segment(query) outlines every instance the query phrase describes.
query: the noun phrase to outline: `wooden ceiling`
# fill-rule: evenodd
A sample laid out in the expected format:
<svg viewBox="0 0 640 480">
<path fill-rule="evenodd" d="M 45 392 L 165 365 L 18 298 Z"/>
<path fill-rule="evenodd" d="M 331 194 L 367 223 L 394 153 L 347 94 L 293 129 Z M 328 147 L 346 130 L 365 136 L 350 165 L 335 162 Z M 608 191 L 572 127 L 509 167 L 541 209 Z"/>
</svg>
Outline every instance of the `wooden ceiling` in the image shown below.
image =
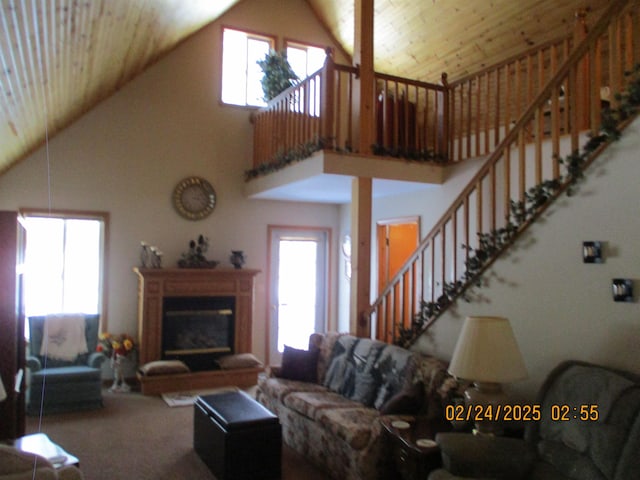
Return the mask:
<svg viewBox="0 0 640 480">
<path fill-rule="evenodd" d="M 59 0 L 55 2 L 36 0 L 0 0 L 0 175 L 50 138 L 143 71 L 187 37 L 218 17 L 239 2 L 260 0 Z M 534 46 L 570 33 L 573 28 L 575 11 L 582 9 L 590 11 L 589 18 L 594 19 L 607 4 L 605 0 L 375 0 L 375 35 L 374 54 L 376 71 L 409 78 L 437 82 L 444 71 L 453 79 L 498 62 Z M 347 52 L 353 52 L 354 2 L 347 0 L 306 0 L 318 17 Z"/>
</svg>

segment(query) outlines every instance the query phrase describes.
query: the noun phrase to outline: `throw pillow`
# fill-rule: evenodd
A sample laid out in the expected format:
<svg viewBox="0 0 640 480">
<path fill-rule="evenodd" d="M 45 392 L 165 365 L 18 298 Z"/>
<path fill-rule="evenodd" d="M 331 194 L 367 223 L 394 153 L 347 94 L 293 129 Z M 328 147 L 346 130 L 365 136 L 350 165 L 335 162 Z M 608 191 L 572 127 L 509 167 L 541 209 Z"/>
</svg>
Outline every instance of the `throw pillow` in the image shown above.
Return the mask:
<svg viewBox="0 0 640 480">
<path fill-rule="evenodd" d="M 148 376 L 161 375 L 185 373 L 191 372 L 184 362 L 177 360 L 161 360 L 159 361 L 155 361 L 149 362 L 140 367 L 139 370 L 142 374 Z"/>
<path fill-rule="evenodd" d="M 249 353 L 238 354 L 226 355 L 221 357 L 216 360 L 216 362 L 220 368 L 225 370 L 232 369 L 252 368 L 257 367 L 261 367 L 264 365 L 253 354 Z"/>
<path fill-rule="evenodd" d="M 307 382 L 317 383 L 317 366 L 319 354 L 319 350 L 315 349 L 309 350 L 302 350 L 293 348 L 289 346 L 285 345 L 282 360 L 281 368 L 278 376 L 285 379 Z"/>
<path fill-rule="evenodd" d="M 393 414 L 417 414 L 423 405 L 424 397 L 424 388 L 422 382 L 418 382 L 402 390 L 385 402 L 383 406 L 380 409 L 380 413 L 388 415 Z"/>
<path fill-rule="evenodd" d="M 373 404 L 379 384 L 378 383 L 371 373 L 365 373 L 357 372 L 355 378 L 355 388 L 353 393 L 349 398 L 359 402 L 370 408 Z"/>
</svg>

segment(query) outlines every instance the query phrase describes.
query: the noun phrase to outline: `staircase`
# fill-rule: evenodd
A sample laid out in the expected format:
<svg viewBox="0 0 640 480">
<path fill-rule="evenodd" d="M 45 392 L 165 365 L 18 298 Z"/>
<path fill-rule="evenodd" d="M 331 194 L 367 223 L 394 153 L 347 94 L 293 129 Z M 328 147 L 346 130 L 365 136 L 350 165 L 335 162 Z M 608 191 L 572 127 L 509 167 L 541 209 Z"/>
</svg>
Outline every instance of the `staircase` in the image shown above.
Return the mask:
<svg viewBox="0 0 640 480">
<path fill-rule="evenodd" d="M 634 112 L 626 111 L 637 99 L 628 96 L 618 97 L 611 92 L 622 92 L 634 79 L 626 74 L 640 61 L 640 38 L 638 1 L 614 0 L 588 33 L 580 28 L 575 36 L 539 48 L 526 55 L 451 84 L 445 83 L 448 109 L 444 113 L 447 123 L 447 146 L 443 150 L 455 161 L 486 155 L 487 159 L 474 177 L 371 306 L 366 316 L 376 337 L 387 342 L 409 346 L 427 330 L 448 307 L 472 285 L 477 284 L 482 274 L 554 200 L 564 193 L 570 194 L 588 166 L 619 133 Z"/>
</svg>

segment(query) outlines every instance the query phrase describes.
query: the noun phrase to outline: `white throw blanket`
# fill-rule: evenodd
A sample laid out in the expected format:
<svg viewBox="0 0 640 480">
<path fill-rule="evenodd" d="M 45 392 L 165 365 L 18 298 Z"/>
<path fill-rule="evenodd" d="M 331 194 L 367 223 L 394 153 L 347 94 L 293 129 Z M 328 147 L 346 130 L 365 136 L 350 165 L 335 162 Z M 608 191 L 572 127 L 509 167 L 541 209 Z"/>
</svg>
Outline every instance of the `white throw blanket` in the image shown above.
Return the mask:
<svg viewBox="0 0 640 480">
<path fill-rule="evenodd" d="M 40 355 L 54 359 L 72 361 L 80 354 L 87 353 L 88 349 L 85 334 L 85 316 L 82 314 L 53 314 L 46 316 L 44 324 L 43 339 L 41 347 Z"/>
</svg>

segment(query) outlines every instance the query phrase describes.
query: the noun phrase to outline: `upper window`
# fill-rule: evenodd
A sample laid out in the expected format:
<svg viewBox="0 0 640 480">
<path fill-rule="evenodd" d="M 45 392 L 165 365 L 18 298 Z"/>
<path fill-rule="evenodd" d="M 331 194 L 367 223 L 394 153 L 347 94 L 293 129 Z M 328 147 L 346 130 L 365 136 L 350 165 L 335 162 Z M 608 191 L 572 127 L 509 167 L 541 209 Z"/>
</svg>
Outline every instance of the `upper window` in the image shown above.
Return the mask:
<svg viewBox="0 0 640 480">
<path fill-rule="evenodd" d="M 300 79 L 304 79 L 323 67 L 326 57 L 325 49 L 296 43 L 287 43 L 287 59 L 293 70 Z"/>
<path fill-rule="evenodd" d="M 223 28 L 222 91 L 222 101 L 227 104 L 246 106 L 262 107 L 266 105 L 261 83 L 263 73 L 257 62 L 263 59 L 270 51 L 275 49 L 275 42 L 273 38 L 266 36 L 228 28 Z M 286 48 L 287 58 L 293 70 L 300 79 L 304 79 L 321 68 L 324 64 L 326 56 L 325 49 L 298 43 L 288 42 Z"/>
<path fill-rule="evenodd" d="M 245 106 L 266 106 L 260 81 L 263 75 L 257 61 L 262 60 L 269 51 L 274 48 L 274 40 L 271 38 L 232 29 L 223 28 L 222 99 L 223 103 Z"/>
<path fill-rule="evenodd" d="M 326 54 L 324 49 L 317 47 L 294 43 L 288 43 L 286 51 L 289 64 L 298 77 L 302 79 L 309 77 L 323 67 L 326 59 Z M 297 100 L 292 108 L 297 112 L 304 113 L 306 103 L 305 96 L 307 90 L 309 96 L 308 103 L 308 114 L 317 117 L 320 113 L 320 79 L 316 77 L 309 80 L 306 87 L 295 94 Z"/>
</svg>

